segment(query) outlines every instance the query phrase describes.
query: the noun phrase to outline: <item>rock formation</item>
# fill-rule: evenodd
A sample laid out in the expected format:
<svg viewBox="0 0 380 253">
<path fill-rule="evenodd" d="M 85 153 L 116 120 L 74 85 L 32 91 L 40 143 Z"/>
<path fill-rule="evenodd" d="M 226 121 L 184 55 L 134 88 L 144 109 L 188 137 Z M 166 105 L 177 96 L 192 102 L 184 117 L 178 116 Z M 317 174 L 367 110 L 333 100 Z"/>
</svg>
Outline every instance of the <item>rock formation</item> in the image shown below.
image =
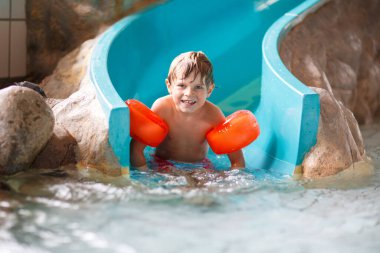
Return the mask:
<svg viewBox="0 0 380 253">
<path fill-rule="evenodd" d="M 93 39 L 85 42 L 77 49 L 70 53 L 60 60 L 57 68 L 52 75 L 45 78 L 43 82 L 43 86 L 47 95 L 51 99 L 48 102 L 52 108 L 56 121 L 53 136 L 49 141 L 44 150 L 37 156 L 36 161 L 33 165 L 37 168 L 54 168 L 71 163 L 78 163 L 85 167 L 94 167 L 110 175 L 120 175 L 122 169 L 108 142 L 108 126 L 102 110 L 96 98 L 95 88 L 92 85 L 86 72 L 92 49 L 97 39 Z"/>
<path fill-rule="evenodd" d="M 313 13 L 309 14 L 305 19 L 288 33 L 281 44 L 280 53 L 285 64 L 292 73 L 304 83 L 310 86 L 322 88 L 331 91 L 337 99 L 352 111 L 360 123 L 371 123 L 380 110 L 380 2 L 376 0 L 361 1 L 357 0 L 344 1 L 340 0 L 333 0 L 328 2 Z"/>
<path fill-rule="evenodd" d="M 317 145 L 307 155 L 303 163 L 304 172 L 306 177 L 320 177 L 334 174 L 365 158 L 361 136 L 355 116 L 360 123 L 371 123 L 380 110 L 380 14 L 380 1 L 374 0 L 363 1 L 355 0 L 346 1 L 338 0 L 332 0 L 325 4 L 313 13 L 308 15 L 285 36 L 280 48 L 280 55 L 288 69 L 300 80 L 308 86 L 320 88 L 314 90 L 321 95 L 321 114 Z"/>
<path fill-rule="evenodd" d="M 108 133 L 107 124 L 95 96 L 95 91 L 86 75 L 88 62 L 95 39 L 84 42 L 102 32 L 107 26 L 129 13 L 135 12 L 157 0 L 122 0 L 110 1 L 78 0 L 70 1 L 26 0 L 26 10 L 28 30 L 28 79 L 34 81 L 42 80 L 41 86 L 46 92 L 48 99 L 44 99 L 35 92 L 28 88 L 13 87 L 9 89 L 1 90 L 1 105 L 3 110 L 0 114 L 0 141 L 1 145 L 0 164 L 0 173 L 13 173 L 27 169 L 31 166 L 35 168 L 55 168 L 68 164 L 78 164 L 82 166 L 92 166 L 108 174 L 120 176 L 121 168 L 108 143 Z"/>
<path fill-rule="evenodd" d="M 27 0 L 26 4 L 28 49 L 28 58 L 27 69 L 30 76 L 29 79 L 36 82 L 40 82 L 45 77 L 51 74 L 59 60 L 65 55 L 77 48 L 85 41 L 93 38 L 108 26 L 127 14 L 134 12 L 144 7 L 158 1 L 156 0 L 116 0 L 112 1 L 100 0 L 62 0 L 58 1 L 44 0 Z"/>
<path fill-rule="evenodd" d="M 45 102 L 43 97 L 31 89 L 23 87 L 12 86 L 7 88 L 0 90 L 0 154 L 0 174 L 12 174 L 28 168 L 31 164 L 36 156 L 46 144 L 52 134 L 54 123 L 54 119 L 53 112 Z"/>
<path fill-rule="evenodd" d="M 76 140 L 77 144 L 77 148 L 75 151 L 76 159 L 82 166 L 93 167 L 110 175 L 121 175 L 121 167 L 108 142 L 108 125 L 99 103 L 96 98 L 95 90 L 87 76 L 81 82 L 82 88 L 74 93 L 66 99 L 54 106 L 53 109 L 57 124 L 63 127 L 66 132 Z M 54 133 L 58 135 L 56 129 Z"/>
<path fill-rule="evenodd" d="M 52 108 L 56 121 L 52 137 L 42 151 L 36 158 L 32 167 L 37 168 L 56 168 L 64 165 L 78 162 L 83 166 L 92 166 L 103 171 L 108 174 L 120 175 L 120 166 L 108 143 L 108 130 L 100 106 L 95 98 L 95 92 L 86 75 L 88 62 L 95 39 L 89 40 L 104 30 L 110 24 L 128 14 L 136 11 L 156 1 L 152 0 L 131 0 L 101 1 L 87 0 L 83 1 L 75 0 L 51 1 L 45 0 L 39 1 L 31 0 L 26 3 L 28 30 L 28 71 L 32 76 L 32 80 L 42 80 L 41 85 L 49 98 L 47 102 Z"/>
<path fill-rule="evenodd" d="M 79 90 L 81 82 L 86 73 L 87 69 L 87 62 L 89 61 L 94 42 L 94 40 L 90 40 L 85 42 L 80 46 L 69 53 L 59 61 L 56 68 L 51 75 L 48 76 L 43 79 L 41 85 L 47 95 L 47 97 L 57 99 L 64 99 L 68 97 L 75 92 Z"/>
<path fill-rule="evenodd" d="M 336 174 L 352 165 L 353 163 L 365 159 L 365 152 L 361 135 L 356 120 L 351 112 L 328 91 L 320 88 L 313 88 L 320 96 L 320 103 L 321 105 L 319 126 L 317 139 L 317 143 L 305 157 L 302 164 L 303 170 L 303 175 L 307 178 L 318 178 Z"/>
</svg>

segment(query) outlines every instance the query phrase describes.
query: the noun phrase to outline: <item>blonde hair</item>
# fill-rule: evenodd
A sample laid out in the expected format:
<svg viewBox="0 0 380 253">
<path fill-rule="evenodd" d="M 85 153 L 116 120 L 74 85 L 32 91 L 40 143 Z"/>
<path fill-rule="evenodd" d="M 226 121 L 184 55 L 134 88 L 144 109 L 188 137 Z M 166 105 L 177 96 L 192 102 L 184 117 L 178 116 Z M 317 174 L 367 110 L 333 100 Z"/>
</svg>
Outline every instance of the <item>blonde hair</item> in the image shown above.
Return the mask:
<svg viewBox="0 0 380 253">
<path fill-rule="evenodd" d="M 201 76 L 201 78 L 206 86 L 208 87 L 209 85 L 214 83 L 213 74 L 213 67 L 210 61 L 204 53 L 200 51 L 196 52 L 191 50 L 190 52 L 186 52 L 179 55 L 173 60 L 170 66 L 168 76 L 168 80 L 171 84 L 174 79 L 183 79 L 187 78 L 190 74 L 194 72 L 194 79 L 199 73 Z"/>
</svg>

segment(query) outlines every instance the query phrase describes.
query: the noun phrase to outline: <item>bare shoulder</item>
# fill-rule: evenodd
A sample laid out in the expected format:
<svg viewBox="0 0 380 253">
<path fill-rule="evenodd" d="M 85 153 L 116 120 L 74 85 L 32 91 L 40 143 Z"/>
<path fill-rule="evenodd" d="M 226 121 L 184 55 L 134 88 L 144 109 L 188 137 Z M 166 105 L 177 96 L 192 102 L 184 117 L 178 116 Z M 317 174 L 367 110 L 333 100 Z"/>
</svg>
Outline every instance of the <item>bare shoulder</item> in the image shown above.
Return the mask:
<svg viewBox="0 0 380 253">
<path fill-rule="evenodd" d="M 153 104 L 151 108 L 151 110 L 155 112 L 161 116 L 163 116 L 168 113 L 171 109 L 171 98 L 168 94 L 167 96 L 161 97 L 156 100 Z"/>
<path fill-rule="evenodd" d="M 212 123 L 213 124 L 218 124 L 224 121 L 225 119 L 224 115 L 220 108 L 214 104 L 209 101 L 206 101 L 205 106 L 205 111 L 208 118 Z"/>
</svg>

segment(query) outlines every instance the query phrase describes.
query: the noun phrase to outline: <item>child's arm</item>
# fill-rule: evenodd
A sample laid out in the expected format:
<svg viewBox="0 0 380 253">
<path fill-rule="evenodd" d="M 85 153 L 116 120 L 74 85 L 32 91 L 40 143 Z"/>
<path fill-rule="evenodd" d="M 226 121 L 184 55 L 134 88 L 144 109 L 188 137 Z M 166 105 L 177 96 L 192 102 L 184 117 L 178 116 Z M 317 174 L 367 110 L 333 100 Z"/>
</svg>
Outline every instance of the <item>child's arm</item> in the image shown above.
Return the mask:
<svg viewBox="0 0 380 253">
<path fill-rule="evenodd" d="M 130 162 L 131 166 L 138 169 L 143 171 L 147 171 L 148 169 L 146 165 L 146 160 L 143 152 L 146 146 L 146 145 L 134 139 L 132 139 L 130 143 Z"/>
<path fill-rule="evenodd" d="M 243 154 L 241 150 L 239 150 L 232 153 L 227 154 L 231 164 L 231 169 L 240 169 L 245 168 L 245 160 Z M 213 119 L 213 127 L 217 126 L 225 121 L 225 118 L 223 113 L 220 108 L 216 106 L 209 102 L 208 101 L 208 105 L 211 105 L 210 110 L 211 112 L 207 115 L 211 116 L 210 115 L 214 116 Z"/>
<path fill-rule="evenodd" d="M 245 162 L 243 154 L 241 150 L 239 150 L 232 153 L 228 154 L 228 157 L 231 163 L 231 169 L 241 169 L 245 167 Z"/>
</svg>

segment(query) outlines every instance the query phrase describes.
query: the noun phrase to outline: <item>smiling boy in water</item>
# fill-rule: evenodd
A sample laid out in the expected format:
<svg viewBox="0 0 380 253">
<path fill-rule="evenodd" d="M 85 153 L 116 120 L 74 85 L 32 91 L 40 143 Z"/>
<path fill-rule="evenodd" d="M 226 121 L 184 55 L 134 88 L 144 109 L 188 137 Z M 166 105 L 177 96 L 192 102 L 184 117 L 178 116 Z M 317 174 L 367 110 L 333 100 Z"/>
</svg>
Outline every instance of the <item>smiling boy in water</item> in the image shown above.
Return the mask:
<svg viewBox="0 0 380 253">
<path fill-rule="evenodd" d="M 163 119 L 169 125 L 169 133 L 161 144 L 155 149 L 154 162 L 160 166 L 175 166 L 176 162 L 185 163 L 190 163 L 205 168 L 212 168 L 211 162 L 206 157 L 209 147 L 206 138 L 206 133 L 213 128 L 223 122 L 225 118 L 222 112 L 218 107 L 206 100 L 211 94 L 215 86 L 213 78 L 213 68 L 211 63 L 207 57 L 203 52 L 187 52 L 181 54 L 174 59 L 170 66 L 168 77 L 165 81 L 169 94 L 156 100 L 151 109 Z M 143 170 L 147 170 L 146 161 L 143 152 L 146 145 L 136 140 L 132 139 L 131 144 L 131 166 Z M 241 149 L 227 155 L 231 163 L 231 168 L 245 168 L 245 162 Z"/>
</svg>

